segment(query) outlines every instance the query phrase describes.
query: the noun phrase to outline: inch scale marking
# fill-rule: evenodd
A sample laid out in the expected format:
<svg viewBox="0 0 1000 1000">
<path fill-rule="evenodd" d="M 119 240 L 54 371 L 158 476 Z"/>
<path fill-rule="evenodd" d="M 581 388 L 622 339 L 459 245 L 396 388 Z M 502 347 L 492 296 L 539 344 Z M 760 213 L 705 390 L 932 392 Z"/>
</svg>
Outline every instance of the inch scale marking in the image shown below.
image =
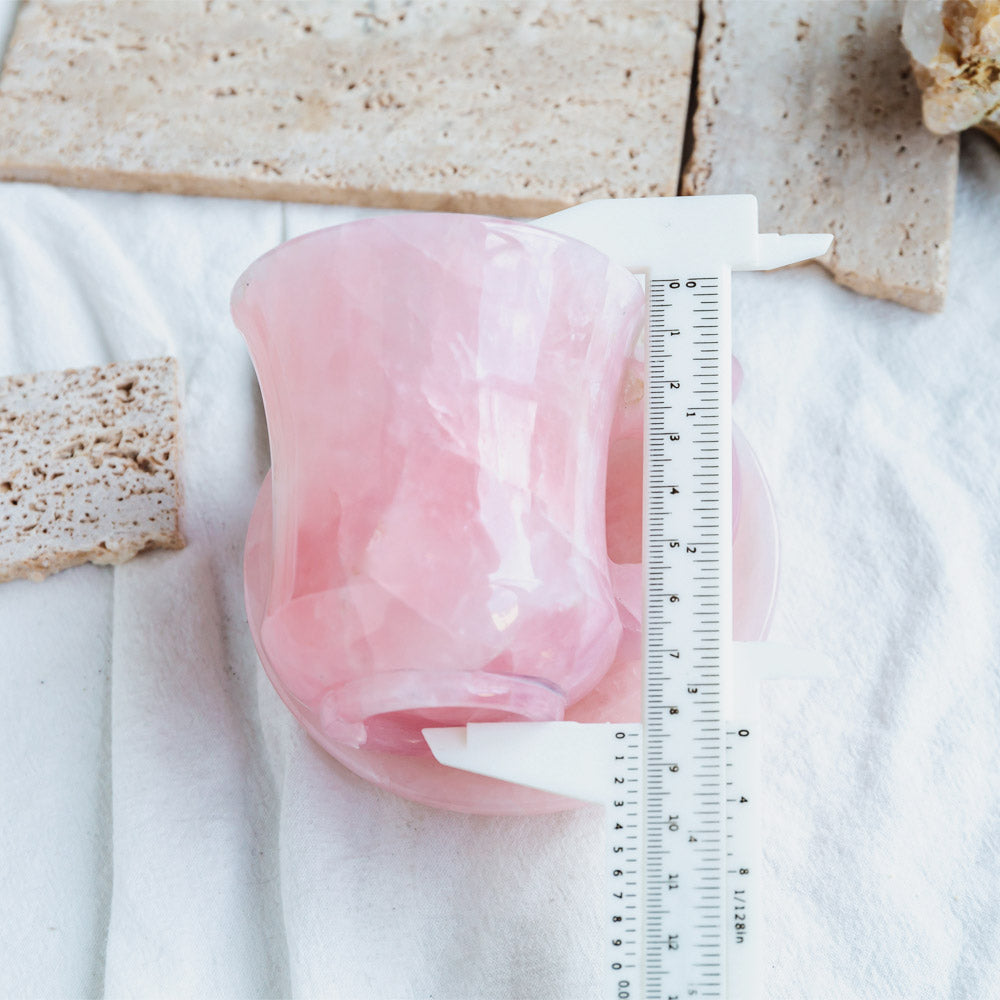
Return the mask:
<svg viewBox="0 0 1000 1000">
<path fill-rule="evenodd" d="M 722 275 L 652 278 L 649 282 L 644 534 L 645 612 L 644 754 L 647 791 L 644 821 L 646 852 L 645 998 L 656 1000 L 678 997 L 722 998 L 726 991 L 724 917 L 726 886 L 726 746 L 723 725 L 722 672 L 730 653 L 731 563 L 730 553 L 731 477 L 719 457 L 730 455 L 730 349 L 728 341 L 728 283 Z"/>
</svg>

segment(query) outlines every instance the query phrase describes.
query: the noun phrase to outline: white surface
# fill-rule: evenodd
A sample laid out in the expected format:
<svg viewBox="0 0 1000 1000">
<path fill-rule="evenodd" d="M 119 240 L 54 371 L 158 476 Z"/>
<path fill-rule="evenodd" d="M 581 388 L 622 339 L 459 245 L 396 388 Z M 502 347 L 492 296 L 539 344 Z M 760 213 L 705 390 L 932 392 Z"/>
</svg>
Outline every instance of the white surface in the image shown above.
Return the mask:
<svg viewBox="0 0 1000 1000">
<path fill-rule="evenodd" d="M 241 545 L 254 494 L 266 467 L 266 439 L 252 369 L 227 313 L 229 287 L 247 262 L 286 236 L 356 215 L 357 211 L 0 185 L 0 371 L 6 373 L 175 353 L 183 366 L 187 549 L 143 556 L 120 568 L 79 567 L 40 583 L 0 586 L 0 995 L 10 997 L 321 997 L 341 1000 L 593 997 L 598 965 L 600 822 L 596 809 L 547 817 L 498 819 L 447 814 L 400 800 L 353 777 L 303 736 L 260 672 L 247 630 L 241 596 Z M 841 290 L 817 267 L 734 277 L 734 339 L 747 376 L 735 411 L 773 483 L 785 560 L 772 638 L 824 649 L 840 663 L 836 680 L 778 682 L 765 689 L 765 995 L 773 1000 L 987 998 L 1000 980 L 1000 680 L 1000 517 L 1000 404 L 1000 152 L 974 135 L 963 158 L 948 309 L 935 318 Z"/>
</svg>

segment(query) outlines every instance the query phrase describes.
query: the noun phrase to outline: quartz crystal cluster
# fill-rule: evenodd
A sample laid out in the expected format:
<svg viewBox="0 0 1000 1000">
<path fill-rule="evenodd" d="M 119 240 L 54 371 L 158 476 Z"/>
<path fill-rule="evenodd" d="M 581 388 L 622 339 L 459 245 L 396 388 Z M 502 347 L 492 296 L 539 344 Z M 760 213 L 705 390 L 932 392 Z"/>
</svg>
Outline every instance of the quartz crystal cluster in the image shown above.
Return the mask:
<svg viewBox="0 0 1000 1000">
<path fill-rule="evenodd" d="M 911 0 L 906 7 L 903 25 L 903 39 L 912 57 L 917 80 L 923 92 L 923 117 L 928 128 L 935 133 L 946 134 L 977 126 L 1000 142 L 1000 0 Z"/>
</svg>

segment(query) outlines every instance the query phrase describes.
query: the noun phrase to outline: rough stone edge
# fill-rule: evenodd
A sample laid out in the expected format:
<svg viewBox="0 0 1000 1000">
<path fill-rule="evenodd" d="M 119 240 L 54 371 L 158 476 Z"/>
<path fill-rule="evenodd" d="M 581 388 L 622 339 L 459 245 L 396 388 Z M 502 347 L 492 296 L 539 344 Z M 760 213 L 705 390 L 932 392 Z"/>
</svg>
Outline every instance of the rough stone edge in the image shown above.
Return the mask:
<svg viewBox="0 0 1000 1000">
<path fill-rule="evenodd" d="M 20 164 L 8 161 L 0 167 L 0 181 L 45 183 L 68 187 L 141 193 L 145 192 L 321 204 L 332 204 L 364 207 L 489 214 L 512 217 L 536 217 L 564 209 L 578 203 L 577 199 L 515 198 L 505 194 L 458 191 L 449 193 L 389 188 L 370 188 L 233 177 L 217 178 L 195 173 L 161 173 L 99 168 L 69 167 L 58 164 Z"/>
</svg>

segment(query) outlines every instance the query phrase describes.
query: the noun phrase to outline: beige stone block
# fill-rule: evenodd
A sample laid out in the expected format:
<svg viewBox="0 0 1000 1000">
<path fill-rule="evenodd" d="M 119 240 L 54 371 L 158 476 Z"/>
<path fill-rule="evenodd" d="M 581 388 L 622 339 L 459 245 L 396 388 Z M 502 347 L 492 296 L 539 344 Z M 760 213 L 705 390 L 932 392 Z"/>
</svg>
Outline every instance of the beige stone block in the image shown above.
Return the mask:
<svg viewBox="0 0 1000 1000">
<path fill-rule="evenodd" d="M 707 0 L 701 42 L 693 153 L 685 172 L 684 191 L 693 194 L 753 193 L 759 198 L 762 231 L 834 233 L 834 245 L 821 261 L 837 281 L 861 293 L 888 299 L 928 312 L 944 307 L 958 159 L 958 138 L 933 135 L 922 126 L 920 97 L 900 35 L 902 4 L 893 2 L 730 2 Z"/>
<path fill-rule="evenodd" d="M 117 565 L 150 548 L 181 548 L 185 543 L 178 524 L 181 506 L 178 365 L 174 358 L 155 359 L 0 378 L 0 582 L 22 577 L 40 580 L 52 573 L 87 562 Z"/>
<path fill-rule="evenodd" d="M 0 83 L 0 177 L 86 186 L 532 216 L 591 198 L 675 194 L 678 179 L 697 23 L 697 3 L 650 0 L 523 0 L 517 3 L 458 0 L 370 0 L 364 4 L 303 0 L 143 2 L 49 3 L 30 0 L 20 13 Z"/>
</svg>

